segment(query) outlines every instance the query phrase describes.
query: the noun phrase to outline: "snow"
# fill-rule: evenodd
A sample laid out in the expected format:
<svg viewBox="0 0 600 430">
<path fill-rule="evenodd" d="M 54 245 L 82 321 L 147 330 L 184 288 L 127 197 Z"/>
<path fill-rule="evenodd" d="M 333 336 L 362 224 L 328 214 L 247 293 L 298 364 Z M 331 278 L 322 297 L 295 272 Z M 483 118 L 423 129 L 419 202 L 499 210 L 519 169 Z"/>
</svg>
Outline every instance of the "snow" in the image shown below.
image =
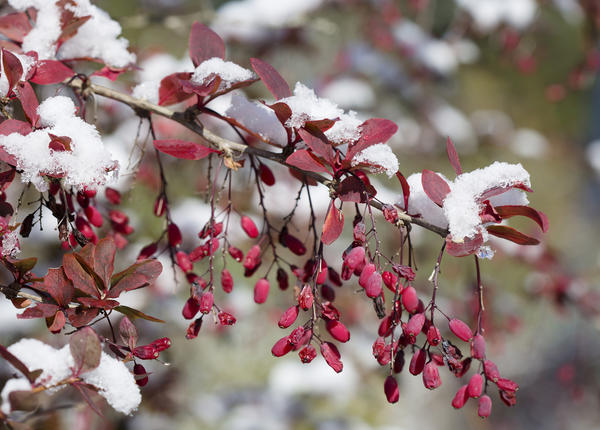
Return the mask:
<svg viewBox="0 0 600 430">
<path fill-rule="evenodd" d="M 549 144 L 546 138 L 542 134 L 535 130 L 526 128 L 521 128 L 514 132 L 510 147 L 513 152 L 521 157 L 538 159 L 543 157 L 547 152 L 549 148 Z"/>
<path fill-rule="evenodd" d="M 482 205 L 479 201 L 484 192 L 499 187 L 509 187 L 519 184 L 530 186 L 530 180 L 528 172 L 519 164 L 510 164 L 502 162 L 494 162 L 491 166 L 458 175 L 453 183 L 450 192 L 443 201 L 443 212 L 447 219 L 450 232 L 455 242 L 460 242 L 467 238 L 472 238 L 482 231 L 480 212 Z"/>
<path fill-rule="evenodd" d="M 287 143 L 287 133 L 279 121 L 273 110 L 261 103 L 249 100 L 240 92 L 235 92 L 218 97 L 209 103 L 208 107 L 214 110 L 224 116 L 235 120 L 246 128 L 261 136 L 265 140 L 279 146 L 285 146 Z"/>
<path fill-rule="evenodd" d="M 27 55 L 23 55 L 9 51 L 18 58 L 20 62 L 23 69 L 23 72 L 19 80 L 24 80 L 23 78 L 27 76 L 27 74 L 35 62 L 34 58 Z M 9 86 L 8 80 L 6 76 L 4 68 L 4 64 L 1 60 L 2 58 L 2 54 L 0 54 L 0 65 L 1 69 L 0 82 L 0 97 L 5 97 L 7 94 Z"/>
<path fill-rule="evenodd" d="M 11 412 L 11 408 L 9 398 L 10 393 L 14 391 L 30 391 L 32 387 L 28 380 L 22 376 L 18 378 L 13 378 L 8 380 L 5 384 L 0 395 L 2 403 L 1 410 L 4 414 L 8 414 Z"/>
<path fill-rule="evenodd" d="M 286 126 L 294 128 L 302 127 L 306 121 L 340 118 L 325 134 L 332 142 L 338 144 L 351 142 L 357 140 L 360 136 L 359 127 L 363 122 L 356 117 L 356 112 L 352 111 L 346 113 L 330 100 L 317 97 L 313 90 L 307 87 L 298 81 L 295 87 L 293 96 L 278 101 L 288 104 L 293 113 L 286 123 Z"/>
<path fill-rule="evenodd" d="M 354 166 L 363 163 L 376 166 L 373 170 L 376 173 L 385 172 L 388 177 L 392 177 L 398 170 L 398 166 L 399 164 L 397 158 L 388 145 L 384 143 L 380 143 L 368 147 L 353 157 L 352 164 Z"/>
<path fill-rule="evenodd" d="M 415 173 L 406 178 L 410 189 L 410 194 L 408 202 L 408 208 L 407 213 L 410 215 L 419 215 L 421 219 L 433 225 L 443 228 L 447 228 L 448 222 L 441 208 L 434 203 L 426 194 L 422 186 L 421 173 Z M 404 200 L 403 195 L 401 195 L 397 204 L 400 207 L 404 209 Z M 452 187 L 451 182 L 441 174 L 437 173 L 449 183 L 450 187 Z"/>
<path fill-rule="evenodd" d="M 240 66 L 235 63 L 229 61 L 225 61 L 217 56 L 204 61 L 195 69 L 191 79 L 192 82 L 201 85 L 206 85 L 210 83 L 215 76 L 219 76 L 222 80 L 219 87 L 220 91 L 226 89 L 237 83 L 253 79 L 255 76 L 253 72 Z"/>
<path fill-rule="evenodd" d="M 100 363 L 97 368 L 79 375 L 84 382 L 98 388 L 98 393 L 105 398 L 114 409 L 125 414 L 129 414 L 137 408 L 141 401 L 141 394 L 133 376 L 124 363 L 102 352 Z M 68 344 L 59 350 L 38 340 L 25 338 L 8 347 L 9 351 L 25 364 L 29 370 L 43 369 L 42 374 L 36 379 L 35 383 L 50 387 L 73 375 L 74 361 Z M 9 380 L 2 391 L 2 411 L 6 413 L 10 412 L 10 406 L 7 401 L 9 392 L 19 389 L 30 389 L 29 383 L 22 377 L 15 379 Z M 60 390 L 64 385 L 49 389 L 50 392 Z M 27 387 L 22 381 L 27 382 Z"/>
<path fill-rule="evenodd" d="M 76 5 L 66 5 L 65 8 L 72 11 L 77 18 L 92 16 L 77 31 L 75 35 L 61 44 L 57 43 L 61 33 L 60 24 L 61 9 L 53 2 L 46 0 L 9 0 L 9 4 L 17 10 L 25 10 L 30 7 L 38 9 L 37 20 L 33 28 L 25 37 L 23 43 L 23 48 L 25 52 L 32 50 L 37 52 L 40 59 L 61 59 L 83 58 L 87 57 L 100 59 L 108 65 L 119 69 L 135 62 L 135 55 L 128 51 L 128 41 L 120 37 L 121 31 L 121 26 L 109 16 L 106 12 L 91 4 L 89 0 L 78 0 Z"/>
<path fill-rule="evenodd" d="M 243 0 L 227 2 L 217 10 L 213 26 L 214 30 L 225 39 L 233 38 L 249 42 L 258 42 L 267 39 L 273 30 L 290 26 L 299 21 L 301 17 L 319 7 L 324 0 Z"/>
<path fill-rule="evenodd" d="M 463 112 L 440 99 L 433 101 L 426 114 L 436 132 L 441 136 L 452 136 L 453 141 L 459 150 L 463 153 L 474 151 L 476 148 L 476 142 L 475 133 L 469 120 Z"/>
<path fill-rule="evenodd" d="M 136 74 L 137 81 L 140 82 L 133 90 L 133 97 L 145 100 L 158 105 L 160 83 L 163 78 L 173 73 L 182 72 L 192 72 L 194 68 L 190 58 L 186 56 L 182 59 L 177 59 L 171 55 L 165 53 L 161 53 L 152 56 L 141 62 L 140 67 Z"/>
<path fill-rule="evenodd" d="M 465 10 L 472 17 L 477 28 L 482 31 L 487 32 L 492 31 L 502 23 L 506 23 L 517 29 L 522 29 L 528 26 L 534 20 L 538 7 L 535 0 L 456 0 L 457 5 Z"/>
<path fill-rule="evenodd" d="M 331 82 L 326 85 L 321 92 L 323 96 L 344 108 L 353 108 L 366 109 L 372 107 L 376 99 L 375 93 L 369 84 L 363 80 L 349 77 L 342 77 Z"/>
<path fill-rule="evenodd" d="M 21 172 L 21 181 L 30 182 L 40 191 L 47 191 L 48 185 L 44 178 L 45 175 L 61 176 L 64 184 L 80 190 L 86 187 L 94 189 L 104 184 L 115 175 L 117 164 L 111 157 L 110 153 L 104 148 L 98 132 L 94 126 L 87 123 L 75 115 L 75 105 L 70 98 L 61 96 L 47 98 L 38 108 L 41 125 L 48 127 L 43 129 L 38 129 L 25 136 L 15 133 L 5 136 L 0 136 L 0 146 L 7 152 L 15 157 L 17 161 L 17 167 Z M 68 136 L 71 140 L 71 151 L 56 151 L 49 148 L 50 139 L 48 132 L 57 136 Z"/>
<path fill-rule="evenodd" d="M 19 236 L 18 230 L 16 229 L 12 231 L 5 231 L 1 238 L 2 245 L 1 254 L 4 257 L 10 257 L 14 258 L 20 251 Z"/>
</svg>

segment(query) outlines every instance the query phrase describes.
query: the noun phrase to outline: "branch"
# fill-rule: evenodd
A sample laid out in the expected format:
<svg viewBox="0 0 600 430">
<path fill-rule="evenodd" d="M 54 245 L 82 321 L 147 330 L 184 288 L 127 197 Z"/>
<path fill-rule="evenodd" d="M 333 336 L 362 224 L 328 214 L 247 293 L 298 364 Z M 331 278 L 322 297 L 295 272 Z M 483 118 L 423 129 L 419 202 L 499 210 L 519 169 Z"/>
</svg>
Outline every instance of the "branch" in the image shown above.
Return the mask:
<svg viewBox="0 0 600 430">
<path fill-rule="evenodd" d="M 91 93 L 106 97 L 123 103 L 135 110 L 146 114 L 153 113 L 172 120 L 180 124 L 198 135 L 210 145 L 220 150 L 227 156 L 231 157 L 234 152 L 240 155 L 245 153 L 274 161 L 289 168 L 292 168 L 326 186 L 331 187 L 332 181 L 317 173 L 302 170 L 290 165 L 285 162 L 286 157 L 281 153 L 276 153 L 229 140 L 214 133 L 193 121 L 186 112 L 176 112 L 165 107 L 156 105 L 147 101 L 135 98 L 106 87 L 88 82 L 80 78 L 75 78 L 64 82 L 65 84 L 76 90 L 82 91 L 83 95 Z M 412 217 L 404 212 L 399 212 L 398 217 L 401 221 L 398 226 L 409 224 L 416 224 L 443 237 L 448 235 L 448 230 L 429 223 L 421 219 Z M 377 209 L 382 210 L 383 204 L 371 200 L 368 204 Z"/>
</svg>

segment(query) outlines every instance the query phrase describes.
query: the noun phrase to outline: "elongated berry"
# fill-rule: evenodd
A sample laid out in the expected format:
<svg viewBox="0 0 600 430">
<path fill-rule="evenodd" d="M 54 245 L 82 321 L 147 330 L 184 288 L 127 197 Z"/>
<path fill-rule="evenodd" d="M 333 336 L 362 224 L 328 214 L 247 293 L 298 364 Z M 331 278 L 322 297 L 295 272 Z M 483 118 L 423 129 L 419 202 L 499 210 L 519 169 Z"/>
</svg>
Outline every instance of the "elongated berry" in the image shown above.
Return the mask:
<svg viewBox="0 0 600 430">
<path fill-rule="evenodd" d="M 219 312 L 218 317 L 220 324 L 224 326 L 229 326 L 235 324 L 237 320 L 236 319 L 233 315 L 227 312 L 223 311 Z"/>
<path fill-rule="evenodd" d="M 259 168 L 259 176 L 261 180 L 265 185 L 269 186 L 273 186 L 275 183 L 275 178 L 271 170 L 271 169 L 264 164 L 260 163 Z"/>
<path fill-rule="evenodd" d="M 380 273 L 376 271 L 369 277 L 366 283 L 365 290 L 366 295 L 370 298 L 375 298 L 381 295 L 382 287 L 382 277 Z"/>
<path fill-rule="evenodd" d="M 481 374 L 477 373 L 472 375 L 469 381 L 467 390 L 470 397 L 477 398 L 482 394 L 483 386 L 483 378 Z"/>
<path fill-rule="evenodd" d="M 182 313 L 183 317 L 186 319 L 192 319 L 197 314 L 200 309 L 200 305 L 199 301 L 192 297 L 190 297 L 186 302 L 183 308 Z"/>
<path fill-rule="evenodd" d="M 139 364 L 136 363 L 133 368 L 134 378 L 137 385 L 141 387 L 145 386 L 148 382 L 148 375 L 143 365 Z"/>
<path fill-rule="evenodd" d="M 500 373 L 495 363 L 490 360 L 485 360 L 483 364 L 484 364 L 484 372 L 487 378 L 493 382 L 497 382 L 500 377 Z"/>
<path fill-rule="evenodd" d="M 480 360 L 485 358 L 485 352 L 486 346 L 484 337 L 478 333 L 473 338 L 471 345 L 471 356 L 476 359 L 480 359 Z"/>
<path fill-rule="evenodd" d="M 335 320 L 327 320 L 326 324 L 326 328 L 332 337 L 340 342 L 347 342 L 350 338 L 350 333 L 344 324 L 339 321 Z"/>
<path fill-rule="evenodd" d="M 442 382 L 439 373 L 438 366 L 432 361 L 425 365 L 423 373 L 423 383 L 426 388 L 431 390 L 439 387 Z"/>
<path fill-rule="evenodd" d="M 230 293 L 233 289 L 234 283 L 233 278 L 229 270 L 225 268 L 224 268 L 221 273 L 221 284 L 222 288 L 225 293 Z"/>
<path fill-rule="evenodd" d="M 508 392 L 516 392 L 519 388 L 518 384 L 515 382 L 509 379 L 505 378 L 499 378 L 496 382 L 497 385 L 500 390 Z"/>
<path fill-rule="evenodd" d="M 399 398 L 399 390 L 397 381 L 394 376 L 388 375 L 384 383 L 384 392 L 386 396 L 388 402 L 392 404 L 398 402 Z"/>
<path fill-rule="evenodd" d="M 107 199 L 111 204 L 115 205 L 119 205 L 121 202 L 121 195 L 119 191 L 115 189 L 110 187 L 106 187 L 105 190 L 105 195 Z"/>
<path fill-rule="evenodd" d="M 327 279 L 328 272 L 328 268 L 327 264 L 324 260 L 320 260 L 316 282 L 319 285 L 324 284 Z"/>
<path fill-rule="evenodd" d="M 419 313 L 412 316 L 409 320 L 405 327 L 404 332 L 407 336 L 414 338 L 418 336 L 422 329 L 425 322 L 425 316 L 423 313 Z"/>
<path fill-rule="evenodd" d="M 462 321 L 456 318 L 454 318 L 449 321 L 449 327 L 452 332 L 460 339 L 468 343 L 472 338 L 472 332 L 468 325 Z"/>
<path fill-rule="evenodd" d="M 260 278 L 256 283 L 254 289 L 254 301 L 259 304 L 264 303 L 267 299 L 269 293 L 270 285 L 268 280 L 264 278 Z"/>
<path fill-rule="evenodd" d="M 426 357 L 426 351 L 423 349 L 417 349 L 413 355 L 410 362 L 409 367 L 409 372 L 414 375 L 420 374 L 423 370 L 425 365 Z"/>
<path fill-rule="evenodd" d="M 396 275 L 389 271 L 384 271 L 382 274 L 382 279 L 386 287 L 391 291 L 395 293 L 396 291 L 396 287 L 398 279 Z M 401 287 L 400 285 L 397 286 Z"/>
<path fill-rule="evenodd" d="M 484 395 L 480 397 L 478 404 L 478 415 L 482 418 L 487 418 L 491 414 L 492 406 L 492 402 L 491 398 L 487 395 L 484 394 Z"/>
<path fill-rule="evenodd" d="M 159 357 L 159 353 L 154 346 L 150 345 L 145 345 L 141 346 L 135 347 L 132 353 L 136 357 L 145 360 L 155 359 Z"/>
<path fill-rule="evenodd" d="M 258 237 L 259 232 L 254 222 L 250 217 L 243 215 L 241 218 L 241 224 L 242 228 L 247 235 L 251 238 L 255 238 Z"/>
<path fill-rule="evenodd" d="M 193 265 L 189 257 L 186 253 L 182 251 L 178 251 L 176 254 L 176 258 L 177 264 L 184 272 L 188 272 L 192 270 L 193 269 Z"/>
<path fill-rule="evenodd" d="M 101 214 L 100 213 L 94 206 L 90 205 L 88 205 L 84 210 L 86 217 L 90 223 L 91 224 L 96 227 L 101 227 L 103 223 L 103 219 Z"/>
<path fill-rule="evenodd" d="M 243 260 L 243 253 L 241 250 L 234 246 L 230 245 L 228 248 L 228 251 L 231 256 L 235 261 L 240 262 Z"/>
<path fill-rule="evenodd" d="M 467 392 L 468 385 L 464 384 L 466 385 L 461 386 L 455 395 L 453 399 L 451 404 L 455 409 L 459 409 L 463 407 L 466 403 L 469 398 L 469 396 Z"/>
<path fill-rule="evenodd" d="M 292 306 L 289 308 L 283 313 L 278 322 L 279 327 L 283 329 L 287 328 L 293 324 L 297 318 L 299 311 L 298 306 Z"/>
<path fill-rule="evenodd" d="M 312 291 L 312 287 L 308 284 L 306 284 L 302 289 L 299 295 L 298 300 L 299 305 L 303 310 L 307 310 L 312 307 L 314 299 L 314 296 Z"/>
<path fill-rule="evenodd" d="M 308 363 L 312 362 L 317 355 L 317 351 L 316 350 L 312 345 L 308 345 L 300 350 L 298 354 L 303 364 L 304 363 Z"/>
<path fill-rule="evenodd" d="M 261 250 L 259 245 L 253 245 L 247 253 L 242 266 L 246 269 L 251 270 L 260 265 L 261 261 L 260 254 Z"/>
<path fill-rule="evenodd" d="M 180 230 L 178 226 L 174 223 L 170 223 L 168 226 L 167 231 L 168 243 L 169 241 L 170 246 L 175 247 L 182 243 L 182 235 Z"/>
<path fill-rule="evenodd" d="M 376 268 L 375 264 L 371 263 L 364 265 L 364 267 L 360 275 L 359 280 L 359 285 L 364 288 L 368 287 L 367 286 L 367 282 L 370 277 L 370 276 L 376 272 Z"/>
<path fill-rule="evenodd" d="M 290 251 L 299 256 L 306 254 L 306 248 L 304 244 L 300 240 L 294 236 L 286 232 L 280 239 L 283 245 L 287 247 Z"/>
<path fill-rule="evenodd" d="M 278 357 L 280 357 L 290 352 L 293 348 L 293 347 L 288 341 L 288 336 L 285 336 L 277 341 L 273 346 L 271 350 L 273 356 Z"/>
<path fill-rule="evenodd" d="M 340 359 L 341 357 L 339 352 L 336 346 L 329 342 L 323 342 L 320 347 L 321 353 L 326 362 L 335 372 L 340 373 L 343 369 L 343 364 Z"/>
<path fill-rule="evenodd" d="M 429 344 L 433 346 L 437 346 L 441 341 L 441 334 L 438 328 L 432 325 L 433 326 L 430 326 L 427 332 L 427 339 Z"/>
<path fill-rule="evenodd" d="M 201 328 L 203 319 L 200 317 L 193 321 L 188 327 L 186 333 L 186 339 L 190 340 L 196 338 Z"/>
<path fill-rule="evenodd" d="M 152 346 L 159 352 L 160 352 L 167 349 L 171 346 L 171 342 L 170 338 L 166 337 L 165 337 L 154 340 L 150 345 Z"/>
<path fill-rule="evenodd" d="M 361 246 L 352 249 L 345 258 L 344 263 L 352 272 L 364 261 L 365 255 L 365 249 Z"/>
<path fill-rule="evenodd" d="M 419 301 L 415 288 L 410 286 L 406 288 L 402 291 L 401 301 L 403 306 L 408 312 L 412 314 L 418 309 Z"/>
</svg>

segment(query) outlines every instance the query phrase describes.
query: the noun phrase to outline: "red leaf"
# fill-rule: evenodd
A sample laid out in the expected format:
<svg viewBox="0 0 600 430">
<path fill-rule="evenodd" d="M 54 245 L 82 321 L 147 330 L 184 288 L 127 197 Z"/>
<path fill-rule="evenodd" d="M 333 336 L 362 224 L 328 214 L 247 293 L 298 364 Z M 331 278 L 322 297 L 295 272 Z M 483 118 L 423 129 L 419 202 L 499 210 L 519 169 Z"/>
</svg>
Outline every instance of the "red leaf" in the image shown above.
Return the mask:
<svg viewBox="0 0 600 430">
<path fill-rule="evenodd" d="M 184 91 L 182 82 L 190 79 L 192 73 L 175 73 L 165 77 L 161 81 L 159 89 L 159 105 L 172 105 L 183 101 L 193 96 L 195 94 Z"/>
<path fill-rule="evenodd" d="M 74 254 L 65 254 L 63 257 L 63 269 L 66 276 L 72 281 L 75 288 L 90 296 L 100 297 L 99 291 L 92 275 L 85 270 Z"/>
<path fill-rule="evenodd" d="M 70 308 L 66 310 L 68 321 L 75 327 L 81 327 L 86 325 L 94 319 L 99 313 L 99 309 L 95 308 L 85 308 L 82 306 L 75 308 Z"/>
<path fill-rule="evenodd" d="M 458 154 L 454 145 L 450 138 L 450 137 L 447 138 L 446 147 L 447 153 L 449 160 L 455 171 L 457 175 L 458 175 L 462 174 L 462 170 L 459 159 Z"/>
<path fill-rule="evenodd" d="M 192 160 L 198 160 L 204 158 L 212 153 L 218 153 L 219 151 L 202 145 L 197 143 L 175 139 L 168 139 L 164 140 L 155 140 L 154 145 L 157 150 L 177 158 Z"/>
<path fill-rule="evenodd" d="M 62 307 L 67 307 L 73 296 L 74 292 L 73 283 L 66 277 L 62 268 L 49 268 L 47 274 L 44 278 L 43 282 L 37 282 L 32 285 L 33 289 L 47 293 L 56 301 L 56 303 Z"/>
<path fill-rule="evenodd" d="M 375 196 L 376 191 L 370 184 L 365 182 L 357 177 L 353 176 L 350 176 L 342 180 L 336 190 L 337 195 L 341 201 L 347 201 L 359 203 L 363 203 L 367 201 L 367 196 Z"/>
<path fill-rule="evenodd" d="M 375 144 L 387 142 L 396 132 L 398 128 L 396 124 L 390 120 L 378 118 L 373 118 L 366 121 L 360 126 L 361 134 L 357 142 L 350 147 L 345 159 L 350 160 L 358 153 L 370 146 Z"/>
<path fill-rule="evenodd" d="M 7 94 L 10 94 L 15 85 L 20 81 L 23 73 L 23 68 L 21 63 L 19 59 L 11 52 L 5 49 L 2 49 L 2 59 L 3 73 L 5 74 L 9 84 Z"/>
<path fill-rule="evenodd" d="M 44 85 L 60 83 L 74 75 L 74 71 L 59 61 L 51 60 L 43 60 L 38 63 L 34 74 L 30 81 L 37 84 Z"/>
<path fill-rule="evenodd" d="M 105 289 L 108 289 L 113 271 L 114 267 L 114 261 L 116 250 L 116 245 L 114 239 L 111 237 L 107 237 L 102 239 L 96 244 L 93 256 L 93 268 L 103 282 Z"/>
<path fill-rule="evenodd" d="M 465 238 L 463 242 L 459 243 L 452 241 L 450 234 L 446 238 L 446 251 L 451 255 L 457 257 L 461 257 L 473 254 L 483 243 L 483 238 L 481 233 L 478 233 L 473 239 Z"/>
<path fill-rule="evenodd" d="M 491 234 L 498 237 L 509 240 L 515 243 L 522 245 L 535 245 L 539 244 L 539 240 L 524 234 L 511 227 L 500 225 L 493 225 L 487 227 L 487 231 Z"/>
<path fill-rule="evenodd" d="M 22 106 L 24 112 L 27 118 L 31 124 L 35 126 L 37 124 L 39 117 L 37 111 L 39 104 L 37 97 L 34 91 L 29 82 L 23 82 L 18 85 L 17 97 Z"/>
<path fill-rule="evenodd" d="M 408 211 L 408 204 L 410 193 L 410 188 L 408 183 L 406 179 L 403 174 L 399 171 L 396 171 L 396 176 L 400 182 L 403 194 L 404 205 L 404 209 L 407 213 Z"/>
<path fill-rule="evenodd" d="M 98 308 L 108 310 L 115 308 L 113 307 L 119 306 L 119 302 L 115 300 L 109 299 L 97 299 L 89 297 L 81 297 L 76 300 L 86 307 L 93 308 Z"/>
<path fill-rule="evenodd" d="M 101 69 L 94 72 L 91 76 L 98 76 L 106 78 L 110 80 L 111 81 L 115 81 L 118 77 L 120 75 L 126 71 L 126 69 L 116 69 L 106 66 Z"/>
<path fill-rule="evenodd" d="M 125 291 L 130 291 L 150 285 L 160 274 L 162 270 L 162 266 L 160 262 L 151 259 L 149 260 L 144 260 L 133 265 L 123 271 L 112 276 L 111 281 L 111 288 L 106 298 L 115 298 Z"/>
<path fill-rule="evenodd" d="M 271 94 L 278 100 L 283 98 L 290 97 L 292 93 L 287 83 L 279 73 L 269 64 L 257 58 L 251 58 L 250 61 L 252 67 L 263 82 Z"/>
<path fill-rule="evenodd" d="M 22 313 L 17 315 L 17 319 L 45 318 L 53 317 L 59 308 L 57 305 L 46 303 L 40 303 L 33 307 L 28 308 Z"/>
<path fill-rule="evenodd" d="M 305 171 L 318 172 L 324 172 L 328 173 L 328 170 L 324 167 L 322 163 L 312 156 L 310 152 L 304 149 L 300 149 L 302 150 L 297 150 L 293 153 L 286 159 L 286 163 L 290 165 L 298 168 Z"/>
<path fill-rule="evenodd" d="M 343 230 L 344 222 L 344 217 L 342 212 L 337 209 L 333 201 L 332 201 L 323 226 L 321 241 L 327 245 L 329 245 L 335 241 L 341 234 Z"/>
<path fill-rule="evenodd" d="M 12 133 L 18 133 L 24 136 L 30 133 L 32 129 L 30 124 L 26 122 L 12 119 L 7 119 L 0 123 L 0 135 L 8 135 Z"/>
<path fill-rule="evenodd" d="M 320 130 L 315 130 L 315 132 L 320 133 L 320 136 L 316 136 L 311 132 L 304 129 L 299 129 L 298 133 L 302 139 L 311 149 L 315 154 L 324 158 L 331 166 L 334 162 L 334 153 L 332 145 L 328 142 L 326 137 L 324 135 Z"/>
<path fill-rule="evenodd" d="M 280 123 L 284 126 L 292 114 L 291 108 L 287 104 L 282 102 L 278 102 L 271 105 L 266 105 L 274 111 Z M 285 130 L 288 132 L 289 134 L 289 130 Z"/>
<path fill-rule="evenodd" d="M 225 45 L 220 36 L 208 27 L 198 22 L 194 22 L 191 29 L 189 40 L 190 57 L 195 67 L 204 61 L 214 57 L 225 59 Z"/>
<path fill-rule="evenodd" d="M 525 216 L 535 221 L 539 225 L 543 232 L 547 232 L 549 225 L 548 217 L 543 212 L 539 211 L 527 206 L 513 205 L 509 205 L 505 206 L 497 206 L 494 208 L 499 215 L 503 219 L 512 217 L 520 215 Z"/>
<path fill-rule="evenodd" d="M 423 188 L 425 192 L 431 200 L 439 206 L 442 207 L 443 201 L 448 193 L 450 192 L 450 188 L 444 179 L 442 179 L 439 175 L 432 171 L 424 169 L 426 170 L 423 170 L 421 179 Z"/>
<path fill-rule="evenodd" d="M 17 42 L 23 42 L 23 38 L 28 34 L 32 27 L 26 14 L 22 12 L 18 13 L 13 13 L 0 17 L 0 33 L 7 37 L 7 38 Z"/>
</svg>

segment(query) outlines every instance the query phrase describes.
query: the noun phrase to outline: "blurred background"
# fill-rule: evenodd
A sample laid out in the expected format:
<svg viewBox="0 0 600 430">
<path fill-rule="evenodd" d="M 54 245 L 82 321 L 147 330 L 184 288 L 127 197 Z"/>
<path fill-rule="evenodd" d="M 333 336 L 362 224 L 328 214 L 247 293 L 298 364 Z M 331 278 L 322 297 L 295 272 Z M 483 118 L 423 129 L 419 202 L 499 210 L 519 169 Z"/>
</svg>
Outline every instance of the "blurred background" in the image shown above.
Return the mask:
<svg viewBox="0 0 600 430">
<path fill-rule="evenodd" d="M 149 340 L 168 334 L 174 345 L 162 355 L 166 363 L 147 363 L 151 382 L 142 389 L 143 401 L 139 412 L 131 417 L 116 416 L 107 408 L 107 422 L 97 419 L 87 406 L 78 404 L 39 422 L 40 428 L 75 428 L 91 421 L 91 428 L 154 429 L 317 430 L 466 429 L 593 429 L 600 424 L 600 250 L 597 243 L 600 236 L 600 87 L 596 76 L 600 66 L 600 5 L 594 0 L 251 0 L 236 1 L 184 0 L 99 0 L 94 2 L 122 25 L 123 33 L 138 56 L 140 70 L 123 75 L 116 83 L 97 82 L 126 90 L 133 84 L 187 68 L 187 44 L 190 26 L 196 20 L 211 26 L 227 43 L 227 59 L 250 69 L 249 59 L 256 56 L 272 64 L 292 87 L 298 80 L 361 118 L 382 117 L 395 121 L 400 129 L 390 142 L 405 177 L 426 168 L 455 176 L 445 154 L 445 136 L 454 140 L 465 172 L 496 161 L 519 162 L 530 172 L 534 193 L 529 196 L 532 206 L 548 214 L 551 227 L 540 246 L 519 249 L 496 240 L 494 259 L 481 263 L 486 291 L 488 356 L 497 363 L 503 375 L 520 383 L 516 405 L 508 409 L 493 392 L 493 410 L 489 420 L 478 419 L 474 400 L 457 412 L 449 403 L 462 382 L 441 368 L 442 386 L 432 392 L 405 370 L 400 376 L 400 401 L 393 406 L 387 403 L 382 389 L 386 373 L 372 357 L 371 348 L 379 323 L 369 303 L 347 286 L 336 292 L 347 323 L 351 324 L 352 340 L 341 348 L 345 371 L 336 375 L 320 357 L 309 365 L 302 365 L 295 354 L 277 359 L 269 352 L 274 342 L 285 334 L 276 325 L 281 312 L 293 303 L 293 293 L 274 291 L 266 305 L 256 306 L 252 299 L 253 278 L 243 278 L 239 268 L 234 293 L 219 300 L 236 313 L 237 325 L 223 329 L 206 321 L 197 339 L 186 341 L 181 309 L 189 291 L 181 273 L 175 283 L 168 258 L 160 282 L 149 292 L 130 293 L 130 304 L 167 321 L 165 326 L 142 321 L 137 327 Z M 173 219 L 182 227 L 189 247 L 208 218 L 201 175 L 194 163 L 166 160 Z M 135 259 L 141 247 L 158 238 L 163 227 L 152 215 L 152 205 L 157 193 L 154 163 L 141 161 L 138 183 L 123 204 L 137 233 L 122 255 Z M 441 308 L 470 322 L 474 280 L 472 259 L 445 258 L 440 281 Z M 98 123 L 109 146 L 125 160 L 147 133 L 129 108 L 98 100 L 110 114 L 99 112 Z M 0 340 L 5 346 L 24 336 L 42 338 L 58 346 L 65 340 L 49 336 L 42 321 L 16 321 L 12 307 L 2 301 Z M 423 298 L 431 294 L 429 278 L 440 245 L 439 239 L 415 226 L 413 237 L 420 269 L 415 286 Z M 391 203 L 400 195 L 398 182 L 379 176 L 380 198 Z M 47 227 L 35 244 L 24 245 L 24 256 L 39 254 L 57 234 Z M 259 214 L 255 195 L 240 189 L 238 209 Z M 350 240 L 349 236 L 327 250 L 328 262 L 339 269 L 341 252 Z M 269 196 L 275 218 L 279 207 L 291 198 L 282 187 Z M 270 98 L 260 82 L 245 91 L 249 98 Z M 325 211 L 328 193 L 315 191 L 315 205 Z M 159 134 L 177 132 L 168 123 L 156 123 Z M 514 224 L 531 235 L 537 234 L 529 221 Z M 60 264 L 60 256 L 48 256 L 47 268 Z M 217 123 L 206 122 L 217 132 L 230 133 Z M 240 247 L 246 250 L 252 244 L 239 235 Z M 301 217 L 295 221 L 301 230 L 307 221 Z M 385 245 L 393 253 L 394 242 Z"/>
</svg>

